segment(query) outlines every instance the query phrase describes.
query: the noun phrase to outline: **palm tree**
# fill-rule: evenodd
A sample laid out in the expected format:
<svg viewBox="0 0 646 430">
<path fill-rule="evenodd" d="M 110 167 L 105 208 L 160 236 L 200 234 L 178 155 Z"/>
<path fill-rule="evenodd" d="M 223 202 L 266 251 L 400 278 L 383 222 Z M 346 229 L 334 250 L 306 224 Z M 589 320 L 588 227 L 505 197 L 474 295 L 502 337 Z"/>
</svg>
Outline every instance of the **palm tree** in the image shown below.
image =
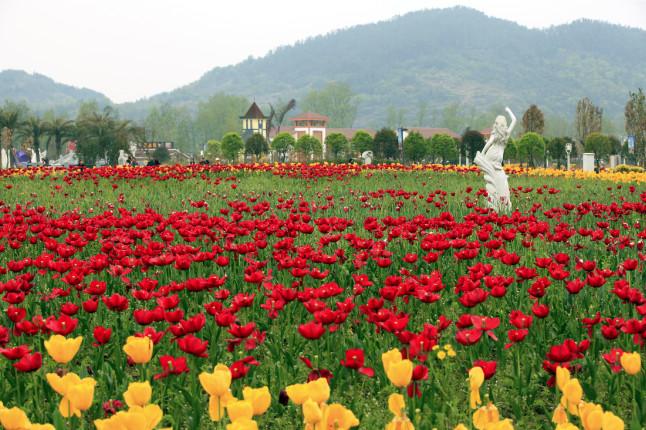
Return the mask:
<svg viewBox="0 0 646 430">
<path fill-rule="evenodd" d="M 20 115 L 18 111 L 14 110 L 0 109 L 0 130 L 7 128 L 9 132 L 8 134 L 10 139 L 15 130 L 21 126 Z M 6 142 L 0 142 L 4 144 Z"/>
<path fill-rule="evenodd" d="M 47 144 L 47 151 L 49 148 L 50 139 L 54 138 L 54 142 L 57 156 L 60 157 L 64 140 L 68 139 L 74 136 L 75 127 L 74 126 L 74 121 L 59 117 L 56 117 L 46 123 L 46 132 L 49 137 Z"/>
<path fill-rule="evenodd" d="M 23 137 L 32 139 L 33 149 L 36 155 L 36 162 L 40 162 L 40 141 L 41 137 L 45 134 L 46 130 L 46 122 L 40 118 L 36 116 L 31 116 L 24 122 L 18 130 L 18 133 Z"/>
<path fill-rule="evenodd" d="M 270 104 L 270 112 L 268 120 L 267 134 L 267 138 L 269 138 L 269 134 L 273 128 L 276 128 L 276 135 L 280 134 L 280 129 L 287 113 L 291 110 L 295 108 L 296 104 L 295 99 L 291 99 L 285 104 L 280 104 L 276 110 L 272 104 Z"/>
<path fill-rule="evenodd" d="M 142 138 L 143 132 L 141 128 L 134 125 L 131 121 L 121 120 L 114 117 L 112 109 L 106 108 L 100 113 L 93 113 L 77 122 L 77 126 L 76 135 L 78 139 L 77 149 L 83 161 L 89 164 L 94 164 L 98 158 L 103 158 L 111 164 L 116 164 L 120 150 L 128 151 L 128 144 L 130 140 L 138 140 Z"/>
</svg>

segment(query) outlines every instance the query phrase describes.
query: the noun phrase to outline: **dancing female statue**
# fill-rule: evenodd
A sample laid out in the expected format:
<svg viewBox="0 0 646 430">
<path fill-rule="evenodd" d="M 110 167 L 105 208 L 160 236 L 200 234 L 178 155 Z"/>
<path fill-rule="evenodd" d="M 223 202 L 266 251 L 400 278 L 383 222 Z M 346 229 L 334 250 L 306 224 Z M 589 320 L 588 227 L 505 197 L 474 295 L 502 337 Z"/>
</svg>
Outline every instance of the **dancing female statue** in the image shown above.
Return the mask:
<svg viewBox="0 0 646 430">
<path fill-rule="evenodd" d="M 505 147 L 516 123 L 516 117 L 508 106 L 506 110 L 511 119 L 511 124 L 507 128 L 507 121 L 505 116 L 499 115 L 495 120 L 490 137 L 483 148 L 482 152 L 478 152 L 474 158 L 474 163 L 479 166 L 484 175 L 488 197 L 488 202 L 489 206 L 498 212 L 502 210 L 507 211 L 511 210 L 511 204 L 509 187 L 507 177 L 502 166 Z"/>
</svg>

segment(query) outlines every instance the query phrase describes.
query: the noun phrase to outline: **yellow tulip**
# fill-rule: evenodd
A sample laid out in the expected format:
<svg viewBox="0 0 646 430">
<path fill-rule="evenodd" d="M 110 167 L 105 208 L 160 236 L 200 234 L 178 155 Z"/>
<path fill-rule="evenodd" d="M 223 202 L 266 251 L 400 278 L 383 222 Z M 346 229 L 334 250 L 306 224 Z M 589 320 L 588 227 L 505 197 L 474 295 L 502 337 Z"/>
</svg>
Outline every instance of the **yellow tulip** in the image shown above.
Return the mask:
<svg viewBox="0 0 646 430">
<path fill-rule="evenodd" d="M 499 412 L 496 406 L 491 403 L 487 405 L 480 408 L 475 411 L 472 418 L 474 426 L 479 430 L 489 429 L 486 427 L 492 424 L 498 423 L 500 420 Z"/>
<path fill-rule="evenodd" d="M 315 380 L 308 383 L 307 385 L 309 397 L 314 401 L 320 404 L 327 401 L 330 396 L 330 389 L 329 384 L 326 378 L 319 378 Z"/>
<path fill-rule="evenodd" d="M 579 405 L 578 410 L 579 416 L 584 429 L 587 430 L 601 430 L 602 424 L 603 410 L 601 406 L 593 403 L 581 402 Z"/>
<path fill-rule="evenodd" d="M 574 406 L 575 408 L 581 402 L 583 394 L 582 388 L 577 378 L 573 378 L 564 385 L 563 393 L 563 397 L 567 403 L 568 407 Z"/>
<path fill-rule="evenodd" d="M 206 392 L 213 396 L 224 396 L 228 391 L 231 383 L 232 377 L 229 367 L 223 364 L 219 364 L 215 366 L 213 373 L 202 372 L 199 376 L 200 383 Z"/>
<path fill-rule="evenodd" d="M 74 385 L 68 390 L 67 397 L 75 409 L 82 411 L 86 410 L 90 408 L 93 400 L 94 392 L 96 381 L 90 378 L 85 378 L 78 384 Z"/>
<path fill-rule="evenodd" d="M 99 430 L 151 430 L 147 425 L 146 417 L 143 413 L 130 411 L 120 411 L 108 419 L 99 419 L 94 421 L 95 427 Z"/>
<path fill-rule="evenodd" d="M 227 403 L 226 408 L 229 419 L 233 422 L 242 419 L 247 419 L 251 420 L 253 416 L 253 407 L 250 401 L 243 400 L 234 400 Z"/>
<path fill-rule="evenodd" d="M 468 430 L 468 429 L 465 425 L 460 423 L 461 424 L 459 424 L 452 430 Z"/>
<path fill-rule="evenodd" d="M 123 350 L 132 361 L 137 364 L 142 364 L 147 363 L 151 360 L 153 353 L 153 341 L 147 336 L 142 337 L 128 336 L 126 343 L 123 347 Z"/>
<path fill-rule="evenodd" d="M 220 421 L 224 416 L 225 408 L 228 403 L 233 400 L 238 400 L 228 391 L 222 396 L 210 396 L 209 405 L 209 414 L 212 421 Z"/>
<path fill-rule="evenodd" d="M 307 399 L 303 404 L 303 412 L 304 420 L 306 424 L 315 425 L 322 420 L 323 414 L 321 409 L 317 403 L 310 399 Z"/>
<path fill-rule="evenodd" d="M 565 423 L 561 424 L 558 424 L 555 430 L 579 430 L 578 427 L 570 423 Z"/>
<path fill-rule="evenodd" d="M 482 368 L 477 366 L 470 369 L 469 372 L 470 399 L 470 408 L 475 409 L 481 403 L 480 392 L 480 388 L 484 381 L 484 372 Z"/>
<path fill-rule="evenodd" d="M 552 418 L 552 422 L 558 425 L 560 424 L 564 424 L 568 423 L 568 418 L 567 413 L 563 406 L 559 404 L 555 409 Z"/>
<path fill-rule="evenodd" d="M 393 385 L 400 388 L 405 387 L 409 384 L 412 378 L 413 370 L 413 365 L 412 361 L 407 359 L 392 363 L 386 368 L 386 375 Z"/>
<path fill-rule="evenodd" d="M 509 419 L 504 419 L 504 420 L 494 423 L 486 427 L 486 430 L 514 430 L 513 424 L 511 420 Z"/>
<path fill-rule="evenodd" d="M 50 373 L 46 374 L 46 378 L 52 389 L 62 396 L 66 395 L 69 388 L 70 387 L 77 384 L 81 382 L 81 378 L 77 374 L 70 372 L 61 377 L 54 373 Z"/>
<path fill-rule="evenodd" d="M 243 396 L 244 400 L 248 401 L 252 404 L 253 408 L 253 415 L 256 416 L 261 415 L 266 412 L 269 407 L 271 403 L 271 396 L 267 386 L 258 388 L 243 387 Z"/>
<path fill-rule="evenodd" d="M 568 369 L 560 366 L 558 366 L 556 370 L 556 384 L 560 391 L 563 391 L 564 389 L 565 384 L 571 379 L 570 377 L 570 373 Z"/>
<path fill-rule="evenodd" d="M 147 381 L 145 382 L 140 382 L 130 383 L 126 392 L 124 392 L 123 396 L 126 403 L 129 407 L 138 406 L 142 407 L 149 403 L 151 399 L 152 395 L 152 388 L 149 382 Z"/>
<path fill-rule="evenodd" d="M 150 404 L 143 407 L 138 406 L 134 406 L 130 408 L 128 412 L 135 415 L 144 416 L 144 430 L 151 430 L 157 427 L 157 426 L 163 417 L 163 412 L 159 406 L 155 404 Z"/>
<path fill-rule="evenodd" d="M 630 375 L 635 375 L 640 372 L 641 368 L 641 357 L 639 352 L 629 353 L 625 352 L 621 355 L 620 360 L 621 364 L 625 372 Z"/>
<path fill-rule="evenodd" d="M 63 417 L 68 418 L 73 415 L 81 417 L 81 411 L 88 410 L 92 403 L 96 381 L 90 377 L 81 379 L 77 374 L 71 372 L 61 377 L 53 373 L 46 374 L 46 378 L 52 389 L 62 396 L 59 406 L 59 411 Z"/>
<path fill-rule="evenodd" d="M 256 422 L 250 419 L 242 419 L 226 425 L 226 430 L 258 430 L 258 427 Z"/>
<path fill-rule="evenodd" d="M 388 351 L 382 354 L 382 361 L 385 372 L 391 364 L 402 361 L 403 358 L 400 350 L 395 348 Z"/>
<path fill-rule="evenodd" d="M 326 406 L 323 412 L 322 427 L 324 429 L 347 430 L 360 424 L 359 420 L 356 417 L 353 412 L 339 404 L 331 404 Z"/>
<path fill-rule="evenodd" d="M 392 421 L 387 424 L 385 430 L 415 430 L 413 423 L 407 418 L 403 418 L 394 417 Z"/>
<path fill-rule="evenodd" d="M 623 420 L 615 415 L 611 412 L 605 412 L 602 419 L 602 430 L 624 430 L 624 424 Z"/>
<path fill-rule="evenodd" d="M 484 372 L 482 368 L 478 366 L 469 369 L 469 384 L 471 390 L 479 390 L 485 379 Z"/>
<path fill-rule="evenodd" d="M 309 395 L 309 391 L 308 384 L 292 384 L 294 385 L 287 386 L 285 390 L 289 398 L 297 405 L 302 405 L 306 400 L 310 399 Z"/>
<path fill-rule="evenodd" d="M 9 409 L 0 409 L 0 424 L 2 424 L 3 428 L 7 430 L 26 430 L 30 428 L 31 424 L 25 412 L 21 409 L 17 407 L 13 407 Z"/>
<path fill-rule="evenodd" d="M 75 338 L 68 339 L 61 335 L 52 335 L 49 339 L 44 342 L 45 347 L 48 353 L 52 358 L 55 361 L 62 364 L 65 364 L 71 361 L 77 353 L 84 338 L 80 336 Z"/>
<path fill-rule="evenodd" d="M 404 397 L 400 394 L 394 394 L 389 395 L 388 402 L 388 406 L 390 411 L 397 417 L 401 418 L 405 416 L 405 402 Z"/>
</svg>

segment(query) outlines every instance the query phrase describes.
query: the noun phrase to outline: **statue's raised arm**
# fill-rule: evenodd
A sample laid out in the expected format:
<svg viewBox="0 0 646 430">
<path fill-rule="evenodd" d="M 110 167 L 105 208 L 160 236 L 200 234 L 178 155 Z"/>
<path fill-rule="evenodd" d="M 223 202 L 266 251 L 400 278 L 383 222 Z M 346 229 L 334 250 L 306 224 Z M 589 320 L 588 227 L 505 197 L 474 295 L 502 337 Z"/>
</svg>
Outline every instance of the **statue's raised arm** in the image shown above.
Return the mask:
<svg viewBox="0 0 646 430">
<path fill-rule="evenodd" d="M 515 116 L 509 107 L 504 108 L 509 115 L 511 119 L 511 122 L 509 126 L 508 131 L 508 132 L 510 136 L 516 124 L 517 120 Z"/>
</svg>

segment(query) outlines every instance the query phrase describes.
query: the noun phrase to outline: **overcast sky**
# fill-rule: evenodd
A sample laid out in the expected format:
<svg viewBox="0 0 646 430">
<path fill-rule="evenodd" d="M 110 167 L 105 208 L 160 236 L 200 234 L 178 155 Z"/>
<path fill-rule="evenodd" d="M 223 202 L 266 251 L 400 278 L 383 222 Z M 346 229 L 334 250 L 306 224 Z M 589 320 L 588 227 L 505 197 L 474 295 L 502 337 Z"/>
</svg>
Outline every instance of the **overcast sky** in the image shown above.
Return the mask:
<svg viewBox="0 0 646 430">
<path fill-rule="evenodd" d="M 646 0 L 465 0 L 461 1 L 429 0 L 276 0 L 272 1 L 176 0 L 0 0 L 0 69 L 21 69 L 46 75 L 60 82 L 101 91 L 116 102 L 132 101 L 192 82 L 212 68 L 236 63 L 250 56 L 262 56 L 273 48 L 336 29 L 386 19 L 415 10 L 463 5 L 478 9 L 489 15 L 514 21 L 529 27 L 545 27 L 569 22 L 581 18 L 591 18 L 646 29 Z"/>
</svg>

